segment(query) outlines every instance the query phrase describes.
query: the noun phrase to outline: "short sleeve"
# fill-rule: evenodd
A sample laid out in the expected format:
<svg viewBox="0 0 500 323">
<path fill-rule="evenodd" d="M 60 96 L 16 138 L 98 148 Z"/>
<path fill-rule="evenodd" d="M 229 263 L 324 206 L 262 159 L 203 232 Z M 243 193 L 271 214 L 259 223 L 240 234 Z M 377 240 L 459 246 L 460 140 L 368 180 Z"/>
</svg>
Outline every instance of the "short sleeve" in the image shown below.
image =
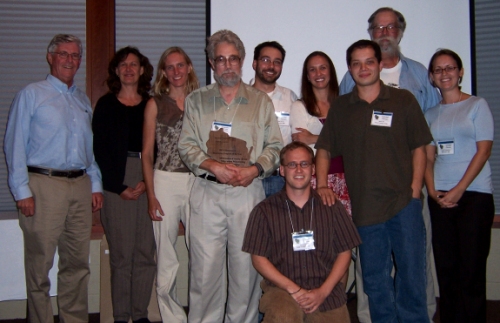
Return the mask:
<svg viewBox="0 0 500 323">
<path fill-rule="evenodd" d="M 476 141 L 482 141 L 486 140 L 493 141 L 494 137 L 494 123 L 492 114 L 488 104 L 483 98 L 480 98 L 477 104 L 477 108 L 475 112 L 473 123 L 474 123 L 476 137 Z"/>
<path fill-rule="evenodd" d="M 336 207 L 335 214 L 334 231 L 335 229 L 333 248 L 336 253 L 340 253 L 351 249 L 361 244 L 361 240 L 357 230 L 353 222 L 349 216 L 344 208 L 340 203 L 336 203 L 331 207 Z"/>
<path fill-rule="evenodd" d="M 270 234 L 269 228 L 263 208 L 261 203 L 252 210 L 248 220 L 244 238 L 243 242 L 242 251 L 252 254 L 264 257 L 269 257 L 270 253 L 268 249 L 270 244 Z"/>
<path fill-rule="evenodd" d="M 335 144 L 334 127 L 335 129 L 334 121 L 335 117 L 333 116 L 334 114 L 332 110 L 334 109 L 334 103 L 332 105 L 326 119 L 315 146 L 316 149 L 322 149 L 330 152 L 332 158 L 337 156 Z"/>
</svg>

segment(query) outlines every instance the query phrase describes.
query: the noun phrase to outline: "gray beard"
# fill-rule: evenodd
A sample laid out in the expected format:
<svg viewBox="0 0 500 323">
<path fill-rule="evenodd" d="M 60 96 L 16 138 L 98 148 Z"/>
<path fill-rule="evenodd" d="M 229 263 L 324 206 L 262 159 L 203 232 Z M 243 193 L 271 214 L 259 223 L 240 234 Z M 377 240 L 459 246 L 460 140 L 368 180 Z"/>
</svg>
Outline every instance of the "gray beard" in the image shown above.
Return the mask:
<svg viewBox="0 0 500 323">
<path fill-rule="evenodd" d="M 399 45 L 395 46 L 392 46 L 392 45 L 385 48 L 381 48 L 382 53 L 391 56 L 399 56 L 400 50 Z"/>
<path fill-rule="evenodd" d="M 380 46 L 381 50 L 381 51 L 383 55 L 387 55 L 392 57 L 397 56 L 399 56 L 400 52 L 400 49 L 399 44 L 398 44 L 394 42 L 390 42 L 389 46 L 383 46 L 378 42 Z"/>
<path fill-rule="evenodd" d="M 214 71 L 213 76 L 216 82 L 220 85 L 228 87 L 233 87 L 237 85 L 240 81 L 241 80 L 241 76 L 235 73 L 234 72 L 234 77 L 229 78 L 225 78 L 221 75 L 222 76 L 217 75 Z"/>
</svg>

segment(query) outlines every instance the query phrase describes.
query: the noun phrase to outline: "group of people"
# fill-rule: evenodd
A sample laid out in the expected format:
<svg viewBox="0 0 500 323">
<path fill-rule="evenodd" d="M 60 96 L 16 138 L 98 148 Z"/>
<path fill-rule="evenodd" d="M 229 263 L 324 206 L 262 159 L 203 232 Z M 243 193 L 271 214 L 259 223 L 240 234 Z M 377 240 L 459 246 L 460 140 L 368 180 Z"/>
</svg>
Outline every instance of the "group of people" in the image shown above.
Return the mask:
<svg viewBox="0 0 500 323">
<path fill-rule="evenodd" d="M 345 51 L 348 69 L 339 86 L 333 61 L 323 52 L 315 51 L 306 57 L 302 70 L 300 99 L 294 92 L 277 84 L 285 61 L 285 49 L 275 40 L 257 45 L 253 58 L 254 79 L 247 85 L 240 78 L 246 50 L 238 35 L 223 29 L 209 36 L 206 51 L 215 82 L 201 89 L 189 56 L 180 47 L 170 47 L 160 56 L 153 85 L 153 66 L 135 46 L 119 49 L 109 63 L 107 84 L 110 92 L 99 99 L 93 113 L 88 98 L 72 82 L 83 57 L 80 39 L 70 35 L 56 35 L 46 49 L 50 72 L 46 80 L 31 84 L 18 93 L 12 104 L 4 145 L 9 174 L 9 184 L 20 211 L 19 220 L 24 236 L 29 321 L 52 322 L 48 275 L 57 248 L 59 253 L 58 292 L 59 317 L 63 322 L 87 322 L 88 265 L 91 213 L 101 209 L 101 219 L 109 245 L 114 322 L 148 322 L 148 306 L 155 276 L 158 302 L 163 322 L 349 322 L 345 290 L 352 249 L 357 247 L 356 272 L 359 322 L 432 322 L 436 307 L 431 265 L 435 259 L 440 298 L 441 322 L 486 322 L 486 268 L 494 211 L 489 158 L 493 140 L 493 120 L 486 100 L 461 92 L 460 83 L 464 74 L 461 58 L 451 50 L 438 50 L 432 57 L 428 68 L 402 55 L 398 46 L 406 26 L 403 14 L 386 6 L 375 11 L 368 20 L 370 40 L 358 40 Z M 176 277 L 179 266 L 175 248 L 180 220 L 184 224 L 189 252 L 189 316 L 185 314 L 176 294 Z"/>
<path fill-rule="evenodd" d="M 194 178 L 180 158 L 177 147 L 182 125 L 185 96 L 199 87 L 191 60 L 180 47 L 169 47 L 160 57 L 152 93 L 150 97 L 153 68 L 148 59 L 132 46 L 119 49 L 109 64 L 108 86 L 110 91 L 97 102 L 94 113 L 93 124 L 95 158 L 101 169 L 105 200 L 101 218 L 109 246 L 113 312 L 115 322 L 128 322 L 130 317 L 135 322 L 147 322 L 148 307 L 155 274 L 159 307 L 163 318 L 177 317 L 180 322 L 185 314 L 176 296 L 175 281 L 179 264 L 175 249 L 180 220 L 189 228 L 187 220 L 189 213 L 189 195 Z"/>
</svg>

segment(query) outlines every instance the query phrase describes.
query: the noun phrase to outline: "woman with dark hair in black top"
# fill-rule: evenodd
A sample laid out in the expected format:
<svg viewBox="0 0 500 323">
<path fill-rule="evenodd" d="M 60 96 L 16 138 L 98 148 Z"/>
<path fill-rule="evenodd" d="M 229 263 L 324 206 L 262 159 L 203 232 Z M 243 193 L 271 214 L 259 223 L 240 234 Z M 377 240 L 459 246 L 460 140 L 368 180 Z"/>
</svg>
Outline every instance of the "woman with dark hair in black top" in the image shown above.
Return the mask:
<svg viewBox="0 0 500 323">
<path fill-rule="evenodd" d="M 112 301 L 114 322 L 128 322 L 130 317 L 135 322 L 149 322 L 147 309 L 151 294 L 156 268 L 154 257 L 155 251 L 155 242 L 151 222 L 147 210 L 147 201 L 143 179 L 140 155 L 142 148 L 142 130 L 145 106 L 149 98 L 153 68 L 148 59 L 133 47 L 125 47 L 118 51 L 109 64 L 107 82 L 110 92 L 99 99 L 96 106 L 93 120 L 94 142 L 94 154 L 102 173 L 105 200 L 101 215 L 101 219 L 109 246 L 110 254 Z"/>
</svg>

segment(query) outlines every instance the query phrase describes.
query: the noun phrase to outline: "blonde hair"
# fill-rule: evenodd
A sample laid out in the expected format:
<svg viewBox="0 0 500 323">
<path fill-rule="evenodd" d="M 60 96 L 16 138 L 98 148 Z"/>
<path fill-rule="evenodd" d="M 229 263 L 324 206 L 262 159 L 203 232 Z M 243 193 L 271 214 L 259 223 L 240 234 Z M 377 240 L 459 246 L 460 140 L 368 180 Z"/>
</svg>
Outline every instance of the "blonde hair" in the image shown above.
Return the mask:
<svg viewBox="0 0 500 323">
<path fill-rule="evenodd" d="M 170 47 L 164 51 L 160 58 L 158 63 L 157 72 L 153 88 L 153 93 L 158 96 L 169 93 L 169 87 L 170 83 L 163 73 L 165 68 L 165 63 L 166 59 L 169 55 L 173 53 L 177 53 L 181 54 L 188 65 L 191 66 L 191 71 L 188 75 L 187 82 L 185 88 L 185 93 L 186 95 L 199 88 L 199 82 L 193 67 L 192 61 L 182 48 L 178 47 Z"/>
</svg>

